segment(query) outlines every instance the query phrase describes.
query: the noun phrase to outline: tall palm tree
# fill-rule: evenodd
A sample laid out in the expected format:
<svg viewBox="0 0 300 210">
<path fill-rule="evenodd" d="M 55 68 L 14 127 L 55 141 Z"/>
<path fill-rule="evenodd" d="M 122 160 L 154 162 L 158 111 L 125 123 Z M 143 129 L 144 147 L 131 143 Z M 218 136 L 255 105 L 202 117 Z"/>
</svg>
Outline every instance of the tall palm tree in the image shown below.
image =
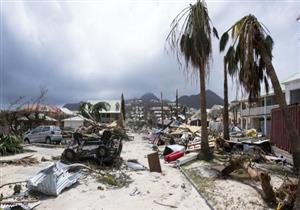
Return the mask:
<svg viewBox="0 0 300 210">
<path fill-rule="evenodd" d="M 227 30 L 222 36 L 220 42 L 220 50 L 223 52 L 230 36 L 228 34 L 231 30 L 232 42 L 226 54 L 226 62 L 229 74 L 236 78 L 236 79 L 249 95 L 249 102 L 251 102 L 258 98 L 261 90 L 261 83 L 264 83 L 267 91 L 269 90 L 268 78 L 270 78 L 275 94 L 276 99 L 282 111 L 290 142 L 293 155 L 294 166 L 297 171 L 300 165 L 300 142 L 298 133 L 289 113 L 286 101 L 274 68 L 272 64 L 272 55 L 273 41 L 266 27 L 260 22 L 259 22 L 255 16 L 250 14 L 242 18 Z"/>
<path fill-rule="evenodd" d="M 228 93 L 227 76 L 227 70 L 226 63 L 226 59 L 224 56 L 224 101 L 223 118 L 223 135 L 224 139 L 230 140 L 229 139 L 229 125 L 228 123 L 229 119 L 228 106 Z"/>
<path fill-rule="evenodd" d="M 202 126 L 201 127 L 201 150 L 205 158 L 208 158 L 210 154 L 208 140 L 208 134 L 206 122 L 207 122 L 206 101 L 206 79 L 209 73 L 209 68 L 212 52 L 211 36 L 212 32 L 218 38 L 217 30 L 212 25 L 212 23 L 209 17 L 207 8 L 204 0 L 197 0 L 195 4 L 191 4 L 180 12 L 173 21 L 171 25 L 171 30 L 167 38 L 167 40 L 171 49 L 176 55 L 180 66 L 189 73 L 194 76 L 199 74 L 200 86 L 200 97 L 201 119 Z M 183 61 L 186 65 L 181 65 Z"/>
</svg>

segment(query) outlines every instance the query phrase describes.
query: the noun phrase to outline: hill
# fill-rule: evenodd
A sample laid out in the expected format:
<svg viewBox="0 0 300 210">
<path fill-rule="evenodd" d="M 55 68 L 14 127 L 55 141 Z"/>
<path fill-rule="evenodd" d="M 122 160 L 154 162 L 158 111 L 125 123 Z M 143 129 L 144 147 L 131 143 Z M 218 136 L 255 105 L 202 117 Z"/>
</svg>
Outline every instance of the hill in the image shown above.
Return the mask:
<svg viewBox="0 0 300 210">
<path fill-rule="evenodd" d="M 178 102 L 179 100 L 179 103 L 192 108 L 199 109 L 200 107 L 200 94 L 196 94 L 198 95 L 183 96 L 179 97 Z M 212 91 L 208 89 L 207 91 L 206 89 L 206 98 L 207 108 L 211 108 L 214 105 L 224 105 L 224 102 L 222 98 Z"/>
</svg>

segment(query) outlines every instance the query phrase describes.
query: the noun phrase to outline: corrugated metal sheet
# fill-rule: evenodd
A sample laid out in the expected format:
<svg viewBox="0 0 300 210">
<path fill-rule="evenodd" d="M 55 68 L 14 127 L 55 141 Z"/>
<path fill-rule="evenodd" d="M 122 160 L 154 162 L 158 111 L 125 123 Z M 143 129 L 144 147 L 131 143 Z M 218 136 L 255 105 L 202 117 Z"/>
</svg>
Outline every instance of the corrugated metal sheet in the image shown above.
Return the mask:
<svg viewBox="0 0 300 210">
<path fill-rule="evenodd" d="M 282 111 L 278 108 L 272 110 L 272 114 L 271 115 L 272 119 L 271 132 L 271 142 L 276 146 L 281 149 L 282 149 L 291 153 L 291 146 L 288 139 L 288 134 L 285 125 L 282 113 Z M 293 121 L 298 131 L 298 132 L 300 136 L 300 105 L 290 105 L 288 108 L 291 115 Z"/>
</svg>

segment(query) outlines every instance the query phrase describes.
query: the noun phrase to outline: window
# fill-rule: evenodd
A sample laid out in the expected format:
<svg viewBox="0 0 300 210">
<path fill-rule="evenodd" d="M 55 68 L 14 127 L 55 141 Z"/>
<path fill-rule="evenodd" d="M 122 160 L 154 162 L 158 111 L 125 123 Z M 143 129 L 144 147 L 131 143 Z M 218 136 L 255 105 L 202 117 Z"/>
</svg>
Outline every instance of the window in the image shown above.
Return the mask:
<svg viewBox="0 0 300 210">
<path fill-rule="evenodd" d="M 47 126 L 43 128 L 42 131 L 43 132 L 50 131 L 50 127 L 48 126 Z"/>
<path fill-rule="evenodd" d="M 297 90 L 291 90 L 290 93 L 290 103 L 293 104 L 299 102 L 300 102 L 300 89 L 295 89 Z"/>
</svg>

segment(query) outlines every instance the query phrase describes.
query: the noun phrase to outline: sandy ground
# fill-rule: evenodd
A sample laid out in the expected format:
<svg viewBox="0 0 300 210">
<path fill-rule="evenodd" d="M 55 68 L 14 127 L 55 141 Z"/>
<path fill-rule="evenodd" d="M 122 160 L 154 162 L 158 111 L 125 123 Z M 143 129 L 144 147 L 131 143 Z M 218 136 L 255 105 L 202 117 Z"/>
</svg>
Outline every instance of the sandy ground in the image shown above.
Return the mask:
<svg viewBox="0 0 300 210">
<path fill-rule="evenodd" d="M 237 209 L 242 210 L 246 210 L 251 209 L 255 210 L 274 209 L 274 208 L 268 206 L 264 201 L 261 196 L 262 196 L 261 192 L 262 190 L 260 182 L 256 182 L 251 180 L 247 175 L 234 175 L 230 176 L 226 179 L 221 178 L 218 170 L 215 170 L 218 164 L 213 162 L 197 161 L 184 166 L 184 169 L 189 175 L 197 185 L 201 192 L 211 205 L 214 209 L 219 210 L 235 210 Z M 278 188 L 282 183 L 284 179 L 284 167 L 276 164 L 257 164 L 257 167 L 269 172 L 271 179 L 271 183 L 273 187 Z M 295 177 L 288 176 L 291 180 L 296 181 Z M 273 166 L 270 170 L 272 171 L 271 174 L 268 168 L 271 166 Z M 276 172 L 275 168 L 277 168 L 277 172 Z"/>
<path fill-rule="evenodd" d="M 179 170 L 164 164 L 162 159 L 161 164 L 163 173 L 151 173 L 148 171 L 126 171 L 133 181 L 129 186 L 118 189 L 112 189 L 106 188 L 102 190 L 97 189 L 100 184 L 92 177 L 89 176 L 81 180 L 76 184 L 70 188 L 65 190 L 57 197 L 46 197 L 42 199 L 41 203 L 36 209 L 61 209 L 70 210 L 81 209 L 125 210 L 134 209 L 138 210 L 142 209 L 149 210 L 171 209 L 171 208 L 154 203 L 154 201 L 175 206 L 181 210 L 187 209 L 191 210 L 210 209 L 202 198 L 181 173 Z M 0 173 L 0 180 L 1 184 L 9 182 L 25 180 L 43 168 L 50 164 L 50 162 L 42 162 L 33 166 L 13 166 L 11 165 L 1 166 Z M 124 160 L 131 159 L 136 159 L 142 164 L 148 167 L 148 163 L 146 155 L 153 152 L 150 145 L 143 139 L 141 135 L 135 134 L 134 141 L 124 142 L 123 151 L 121 156 Z M 31 146 L 27 148 L 38 151 L 33 153 L 28 153 L 2 158 L 3 159 L 11 159 L 32 154 L 40 160 L 42 156 L 49 159 L 53 156 L 61 154 L 63 148 L 43 148 Z M 1 189 L 4 194 L 12 191 L 9 187 Z M 132 196 L 130 194 L 137 188 L 140 194 Z"/>
</svg>

